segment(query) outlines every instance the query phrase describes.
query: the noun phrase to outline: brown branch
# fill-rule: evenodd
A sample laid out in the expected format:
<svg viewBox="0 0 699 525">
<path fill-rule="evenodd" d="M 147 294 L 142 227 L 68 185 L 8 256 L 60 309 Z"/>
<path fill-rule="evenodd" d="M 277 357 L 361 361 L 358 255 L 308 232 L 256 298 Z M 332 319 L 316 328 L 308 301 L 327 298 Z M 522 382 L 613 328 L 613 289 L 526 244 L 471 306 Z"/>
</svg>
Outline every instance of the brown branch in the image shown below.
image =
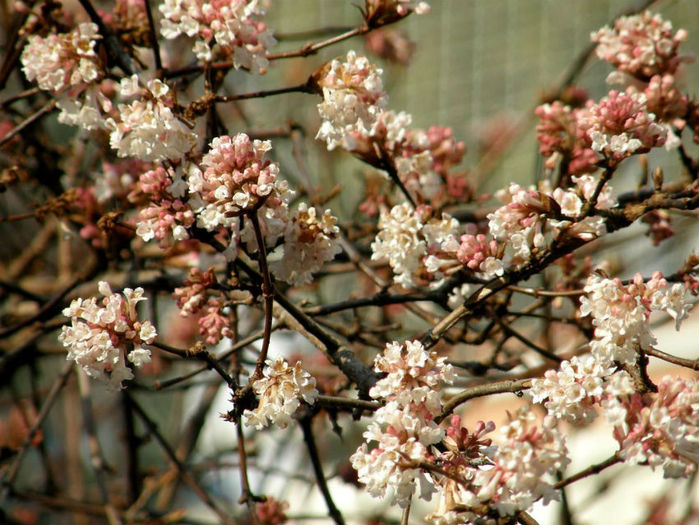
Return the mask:
<svg viewBox="0 0 699 525">
<path fill-rule="evenodd" d="M 252 385 L 254 382 L 262 377 L 263 371 L 269 348 L 271 337 L 271 331 L 273 319 L 273 310 L 275 291 L 271 281 L 267 260 L 265 242 L 261 229 L 257 212 L 259 211 L 255 210 L 249 215 L 254 230 L 257 243 L 259 259 L 258 262 L 262 279 L 262 292 L 264 304 L 264 331 L 260 354 L 258 357 L 254 372 L 250 378 L 249 384 Z"/>
<path fill-rule="evenodd" d="M 56 105 L 56 100 L 51 100 L 38 110 L 12 129 L 0 139 L 0 146 L 4 145 L 35 122 L 45 115 L 53 111 Z"/>
<path fill-rule="evenodd" d="M 158 39 L 155 28 L 155 23 L 150 3 L 150 0 L 144 0 L 146 14 L 148 21 L 148 29 L 150 37 L 150 41 L 154 58 L 154 63 L 156 70 L 156 74 L 158 78 L 162 78 L 163 70 L 161 55 Z"/>
<path fill-rule="evenodd" d="M 90 387 L 89 380 L 85 372 L 77 365 L 75 365 L 81 402 L 83 422 L 87 436 L 88 446 L 90 457 L 90 463 L 92 467 L 96 482 L 105 510 L 105 514 L 110 525 L 120 525 L 121 521 L 118 515 L 117 511 L 110 498 L 105 477 L 105 466 L 104 457 L 97 436 L 96 427 L 93 415 L 90 394 Z"/>
<path fill-rule="evenodd" d="M 282 94 L 293 93 L 313 93 L 310 86 L 309 81 L 302 84 L 267 90 L 262 90 L 255 92 L 232 95 L 216 95 L 212 98 L 215 103 L 225 103 L 235 101 L 252 99 L 257 98 L 263 98 Z"/>
<path fill-rule="evenodd" d="M 443 409 L 441 414 L 435 418 L 435 422 L 439 423 L 452 413 L 457 406 L 471 399 L 499 393 L 517 393 L 531 388 L 531 378 L 506 380 L 483 384 L 467 388 L 460 393 L 452 397 L 443 405 Z"/>
<path fill-rule="evenodd" d="M 691 369 L 696 371 L 699 370 L 699 359 L 694 359 L 694 360 L 677 357 L 654 348 L 651 347 L 644 349 L 644 353 L 670 363 L 687 368 Z"/>
<path fill-rule="evenodd" d="M 554 486 L 554 488 L 559 489 L 587 477 L 598 473 L 607 468 L 623 461 L 616 453 L 605 460 L 597 464 L 592 465 L 581 471 L 558 482 Z"/>
<path fill-rule="evenodd" d="M 245 449 L 245 439 L 240 416 L 238 413 L 235 420 L 238 443 L 237 449 L 239 458 L 242 493 L 238 503 L 245 503 L 248 509 L 250 519 L 253 525 L 259 525 L 259 521 L 257 517 L 255 506 L 256 501 L 261 501 L 261 498 L 254 495 L 250 487 L 248 475 L 247 456 Z"/>
</svg>

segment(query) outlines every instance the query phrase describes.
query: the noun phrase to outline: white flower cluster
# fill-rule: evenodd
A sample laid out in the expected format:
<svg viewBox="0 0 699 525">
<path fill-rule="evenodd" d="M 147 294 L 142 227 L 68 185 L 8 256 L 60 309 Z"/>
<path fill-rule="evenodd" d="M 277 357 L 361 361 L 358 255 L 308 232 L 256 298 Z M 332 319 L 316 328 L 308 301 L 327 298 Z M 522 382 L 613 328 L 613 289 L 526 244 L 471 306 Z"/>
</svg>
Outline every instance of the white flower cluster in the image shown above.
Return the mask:
<svg viewBox="0 0 699 525">
<path fill-rule="evenodd" d="M 420 484 L 421 496 L 427 498 L 434 490 L 434 486 L 421 469 L 418 463 L 427 459 L 430 453 L 429 447 L 441 441 L 445 432 L 433 420 L 441 411 L 439 392 L 441 383 L 452 383 L 454 369 L 432 351 L 427 351 L 421 343 L 408 341 L 404 345 L 394 342 L 387 345 L 382 355 L 377 356 L 374 367 L 377 372 L 388 374 L 369 391 L 372 398 L 387 400 L 387 404 L 378 410 L 373 421 L 363 435 L 366 440 L 350 458 L 353 467 L 358 473 L 358 480 L 366 485 L 368 492 L 375 497 L 384 497 L 391 492 L 396 502 L 403 507 L 409 504 L 415 490 L 416 482 Z M 368 443 L 376 442 L 376 446 L 369 450 Z"/>
<path fill-rule="evenodd" d="M 302 400 L 309 404 L 313 404 L 319 395 L 316 386 L 316 379 L 305 370 L 299 361 L 292 367 L 283 359 L 279 358 L 273 361 L 267 360 L 263 373 L 263 377 L 253 383 L 253 390 L 258 397 L 259 403 L 255 411 L 245 410 L 242 416 L 247 424 L 253 426 L 259 430 L 273 423 L 284 429 L 292 422 L 292 417 L 299 407 Z"/>
<path fill-rule="evenodd" d="M 543 403 L 549 415 L 575 423 L 590 423 L 597 415 L 596 407 L 607 394 L 612 396 L 630 394 L 635 391 L 630 376 L 624 371 L 615 371 L 615 367 L 602 365 L 593 355 L 587 354 L 579 357 L 575 356 L 569 361 L 563 361 L 558 370 L 548 370 L 542 378 L 533 379 L 531 389 L 526 392 L 535 403 Z"/>
<path fill-rule="evenodd" d="M 666 311 L 675 321 L 676 329 L 688 314 L 690 304 L 687 298 L 683 284 L 677 283 L 670 286 L 660 273 L 656 272 L 646 284 L 638 273 L 631 284 L 625 286 L 619 279 L 608 279 L 596 273 L 591 274 L 585 286 L 586 296 L 581 297 L 580 311 L 582 316 L 591 316 L 595 331 L 595 336 L 591 343 L 591 353 L 604 366 L 616 361 L 631 364 L 635 362 L 637 351 L 654 346 L 656 340 L 650 329 L 648 317 L 652 311 Z"/>
<path fill-rule="evenodd" d="M 107 282 L 100 281 L 98 287 L 100 293 L 105 297 L 101 307 L 95 298 L 84 300 L 79 298 L 72 301 L 69 307 L 63 310 L 64 315 L 71 318 L 71 325 L 63 327 L 58 339 L 68 350 L 68 359 L 72 359 L 85 370 L 89 376 L 107 381 L 112 387 L 122 388 L 122 381 L 133 379 L 133 373 L 124 360 L 124 355 L 134 366 L 139 367 L 150 361 L 150 351 L 141 345 L 152 343 L 157 336 L 154 326 L 148 321 L 140 321 L 136 309 L 137 303 L 145 300 L 142 288 L 131 289 L 127 288 L 123 290 L 123 296 L 112 292 Z"/>
<path fill-rule="evenodd" d="M 41 89 L 57 93 L 65 89 L 95 82 L 101 76 L 100 61 L 94 49 L 97 40 L 101 38 L 99 34 L 97 25 L 92 23 L 83 23 L 69 33 L 51 34 L 44 38 L 38 35 L 30 35 L 22 53 L 21 58 L 24 73 L 29 81 L 36 81 Z"/>
<path fill-rule="evenodd" d="M 266 55 L 267 49 L 276 43 L 271 32 L 261 20 L 265 11 L 258 0 L 220 0 L 216 1 L 192 0 L 166 0 L 158 7 L 165 18 L 161 21 L 161 35 L 167 39 L 174 39 L 183 34 L 196 38 L 193 50 L 199 60 L 210 61 L 219 55 L 227 56 L 231 54 L 234 67 L 238 69 L 242 67 L 253 72 L 264 72 L 268 66 Z"/>
<path fill-rule="evenodd" d="M 375 372 L 386 375 L 374 385 L 370 391 L 370 396 L 376 399 L 394 399 L 402 406 L 408 406 L 412 404 L 424 404 L 430 413 L 437 414 L 441 409 L 440 395 L 439 391 L 441 383 L 453 383 L 454 375 L 452 366 L 446 363 L 446 357 L 438 357 L 435 351 L 427 351 L 419 341 L 407 341 L 403 344 L 396 342 L 387 344 L 382 354 L 377 356 L 374 363 Z"/>
<path fill-rule="evenodd" d="M 340 145 L 349 150 L 353 150 L 351 134 L 356 133 L 368 136 L 387 100 L 381 78 L 381 70 L 372 65 L 366 57 L 359 56 L 353 51 L 349 51 L 344 62 L 336 59 L 331 62 L 323 72 L 317 84 L 322 88 L 323 102 L 317 106 L 322 122 L 316 138 L 326 141 L 328 149 L 331 150 Z"/>
<path fill-rule="evenodd" d="M 396 282 L 407 288 L 417 285 L 415 279 L 421 271 L 428 271 L 432 273 L 438 273 L 444 260 L 430 255 L 436 252 L 455 254 L 459 246 L 457 238 L 459 223 L 447 214 L 442 214 L 442 219 L 430 218 L 426 210 L 414 210 L 408 202 L 394 206 L 390 211 L 382 210 L 378 225 L 379 230 L 372 245 L 372 260 L 387 259 L 394 273 Z"/>
<path fill-rule="evenodd" d="M 305 203 L 301 203 L 293 219 L 288 222 L 287 229 L 284 235 L 284 244 L 280 247 L 283 252 L 279 260 L 270 262 L 270 269 L 275 277 L 293 285 L 305 284 L 311 282 L 312 274 L 320 269 L 324 263 L 333 259 L 341 250 L 337 240 L 339 229 L 336 224 L 337 220 L 327 209 L 322 216 L 318 217 L 315 208 L 309 208 Z"/>
<path fill-rule="evenodd" d="M 146 161 L 158 161 L 181 158 L 197 144 L 197 137 L 193 130 L 189 129 L 173 112 L 170 106 L 171 102 L 168 97 L 169 87 L 158 79 L 147 82 L 147 96 L 127 104 L 118 104 L 118 119 L 108 118 L 105 124 L 110 131 L 110 146 L 116 150 L 119 157 L 133 157 Z M 134 75 L 121 81 L 121 97 L 130 97 L 139 93 L 138 76 Z"/>
</svg>

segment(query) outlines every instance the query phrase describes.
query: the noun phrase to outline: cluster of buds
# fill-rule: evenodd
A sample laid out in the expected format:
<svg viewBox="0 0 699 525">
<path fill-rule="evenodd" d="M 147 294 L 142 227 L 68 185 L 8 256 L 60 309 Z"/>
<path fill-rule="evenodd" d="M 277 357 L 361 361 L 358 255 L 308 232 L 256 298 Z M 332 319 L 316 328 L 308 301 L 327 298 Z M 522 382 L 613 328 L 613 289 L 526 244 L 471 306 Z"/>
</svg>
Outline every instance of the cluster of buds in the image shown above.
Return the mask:
<svg viewBox="0 0 699 525">
<path fill-rule="evenodd" d="M 176 301 L 182 317 L 188 317 L 196 315 L 200 315 L 197 322 L 199 326 L 199 333 L 205 336 L 206 344 L 216 344 L 224 337 L 232 336 L 229 317 L 222 311 L 228 303 L 222 291 L 217 287 L 218 283 L 212 267 L 204 272 L 196 268 L 190 270 L 189 278 L 184 281 L 185 286 L 176 288 L 172 296 Z"/>
<path fill-rule="evenodd" d="M 123 289 L 123 295 L 114 293 L 107 282 L 99 281 L 98 290 L 105 297 L 99 304 L 96 298 L 83 299 L 79 298 L 72 301 L 69 307 L 63 310 L 63 315 L 71 318 L 71 326 L 63 326 L 58 340 L 69 350 L 67 358 L 75 361 L 89 376 L 106 381 L 113 387 L 118 388 L 122 387 L 122 382 L 133 378 L 133 373 L 126 363 L 124 357 L 136 368 L 150 361 L 150 351 L 141 345 L 152 343 L 157 336 L 154 326 L 148 321 L 140 321 L 135 305 L 145 300 L 143 288 Z"/>
<path fill-rule="evenodd" d="M 165 247 L 173 241 L 181 241 L 189 238 L 188 228 L 194 224 L 194 213 L 190 206 L 182 200 L 185 192 L 185 186 L 180 176 L 178 185 L 163 167 L 158 167 L 143 173 L 140 177 L 138 185 L 143 192 L 148 196 L 149 205 L 141 207 L 139 211 L 136 234 L 147 242 L 154 238 L 160 241 L 160 245 Z"/>
<path fill-rule="evenodd" d="M 263 237 L 267 246 L 272 246 L 285 232 L 289 219 L 288 201 L 293 193 L 286 182 L 277 179 L 279 168 L 278 164 L 265 157 L 271 146 L 270 141 L 252 140 L 245 134 L 241 133 L 232 137 L 226 136 L 217 137 L 211 142 L 209 152 L 203 156 L 200 167 L 195 164 L 190 165 L 188 175 L 189 192 L 192 196 L 190 203 L 197 216 L 197 225 L 209 231 L 217 232 L 223 229 L 231 240 L 226 255 L 230 259 L 237 257 L 237 244 L 242 241 L 252 250 L 258 250 L 256 236 L 250 220 L 241 225 L 240 217 L 257 212 Z"/>
</svg>

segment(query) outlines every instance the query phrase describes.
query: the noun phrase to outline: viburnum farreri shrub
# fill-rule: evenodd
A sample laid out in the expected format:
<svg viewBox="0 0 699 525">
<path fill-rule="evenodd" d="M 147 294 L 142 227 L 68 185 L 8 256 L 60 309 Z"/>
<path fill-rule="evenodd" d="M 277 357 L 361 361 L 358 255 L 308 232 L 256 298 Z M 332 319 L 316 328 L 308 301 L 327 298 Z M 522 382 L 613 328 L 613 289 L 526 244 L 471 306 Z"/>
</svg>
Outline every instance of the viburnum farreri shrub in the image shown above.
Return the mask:
<svg viewBox="0 0 699 525">
<path fill-rule="evenodd" d="M 548 518 L 543 506 L 558 505 L 562 523 L 591 522 L 567 495 L 596 477 L 611 485 L 607 470 L 652 471 L 666 479 L 661 497 L 648 503 L 632 484 L 617 505 L 637 507 L 646 524 L 690 524 L 699 519 L 699 501 L 684 494 L 696 488 L 699 442 L 699 355 L 681 356 L 668 342 L 667 329 L 696 331 L 692 310 L 699 292 L 699 260 L 693 245 L 699 197 L 699 105 L 684 80 L 698 71 L 684 42 L 697 27 L 677 29 L 658 12 L 634 10 L 591 34 L 589 61 L 607 62 L 606 93 L 593 98 L 577 83 L 586 60 L 530 113 L 538 148 L 536 173 L 515 173 L 493 193 L 483 189 L 487 167 L 469 171 L 465 145 L 448 126 L 421 127 L 389 97 L 389 68 L 406 66 L 416 45 L 391 24 L 431 12 L 426 1 L 368 0 L 358 4 L 359 24 L 294 34 L 291 27 L 270 27 L 278 3 L 259 0 L 131 0 L 73 5 L 44 0 L 16 3 L 0 73 L 0 186 L 3 203 L 0 230 L 9 240 L 0 265 L 0 383 L 3 392 L 0 431 L 0 521 L 11 523 L 180 523 L 271 524 L 318 519 L 336 523 L 535 524 Z M 298 121 L 278 112 L 275 128 L 245 105 L 249 99 L 261 105 L 296 96 Z M 349 181 L 360 166 L 366 175 L 361 195 L 355 182 L 332 187 L 316 169 L 327 161 Z M 630 272 L 614 253 L 631 240 L 648 270 Z M 605 459 L 576 444 L 585 435 L 596 435 L 610 449 Z M 326 61 L 317 54 L 343 42 L 353 47 Z M 484 417 L 483 399 L 502 394 L 509 406 L 493 401 Z M 299 78 L 301 83 L 278 86 L 268 78 Z M 669 257 L 655 267 L 659 245 Z"/>
</svg>

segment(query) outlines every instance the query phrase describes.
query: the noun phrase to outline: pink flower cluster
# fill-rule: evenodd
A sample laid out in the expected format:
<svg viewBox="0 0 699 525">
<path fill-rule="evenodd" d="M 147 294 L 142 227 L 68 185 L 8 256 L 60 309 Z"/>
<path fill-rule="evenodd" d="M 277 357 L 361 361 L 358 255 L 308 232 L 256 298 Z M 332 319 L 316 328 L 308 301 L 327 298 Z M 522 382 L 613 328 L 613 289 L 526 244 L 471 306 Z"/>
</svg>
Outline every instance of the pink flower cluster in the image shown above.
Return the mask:
<svg viewBox="0 0 699 525">
<path fill-rule="evenodd" d="M 176 301 L 182 317 L 188 317 L 194 315 L 201 315 L 198 319 L 199 333 L 205 336 L 205 343 L 210 344 L 216 344 L 224 337 L 232 336 L 229 317 L 222 311 L 226 305 L 225 297 L 221 291 L 216 289 L 217 283 L 213 268 L 204 272 L 194 267 L 190 271 L 189 278 L 184 282 L 185 286 L 176 288 L 172 296 Z"/>
<path fill-rule="evenodd" d="M 649 318 L 652 311 L 666 311 L 675 321 L 676 329 L 687 316 L 690 306 L 683 283 L 668 284 L 660 272 L 655 272 L 647 283 L 640 274 L 636 274 L 630 284 L 626 285 L 617 278 L 611 280 L 596 273 L 591 274 L 585 287 L 586 296 L 581 297 L 580 312 L 582 316 L 591 316 L 596 335 L 590 345 L 592 354 L 604 367 L 615 361 L 634 365 L 638 352 L 655 345 L 656 341 L 650 329 Z"/>
<path fill-rule="evenodd" d="M 416 487 L 416 482 L 420 483 L 422 497 L 428 497 L 435 488 L 421 469 L 419 463 L 431 457 L 430 446 L 440 442 L 444 436 L 444 431 L 434 421 L 434 417 L 441 412 L 441 403 L 439 390 L 442 383 L 452 383 L 454 375 L 452 367 L 434 352 L 426 350 L 422 344 L 416 341 L 408 341 L 402 344 L 396 342 L 387 344 L 383 353 L 376 358 L 374 370 L 385 375 L 370 391 L 371 398 L 386 400 L 386 404 L 375 412 L 375 420 L 363 434 L 366 440 L 350 458 L 353 468 L 357 471 L 359 481 L 365 484 L 369 493 L 375 497 L 384 497 L 391 492 L 397 504 L 404 507 L 409 504 Z M 375 447 L 370 450 L 367 445 L 376 441 Z"/>
<path fill-rule="evenodd" d="M 655 147 L 664 145 L 667 137 L 668 128 L 655 122 L 655 115 L 647 111 L 647 100 L 644 94 L 636 93 L 624 93 L 613 90 L 606 97 L 602 98 L 598 104 L 588 104 L 586 110 L 578 114 L 578 125 L 584 130 L 591 143 L 591 149 L 604 155 L 609 161 L 618 162 L 632 154 L 645 152 Z"/>
<path fill-rule="evenodd" d="M 158 7 L 164 17 L 161 24 L 161 35 L 167 39 L 174 39 L 182 35 L 196 37 L 193 50 L 198 59 L 209 62 L 217 58 L 232 57 L 233 64 L 236 69 L 242 68 L 257 73 L 265 73 L 268 67 L 267 50 L 276 43 L 271 32 L 262 19 L 266 12 L 258 0 L 166 0 Z"/>
<path fill-rule="evenodd" d="M 684 59 L 678 55 L 678 46 L 689 36 L 683 28 L 673 34 L 673 28 L 671 23 L 662 19 L 660 15 L 646 11 L 641 14 L 621 17 L 615 20 L 613 29 L 607 25 L 591 35 L 592 41 L 598 44 L 595 51 L 598 57 L 610 63 L 623 72 L 645 81 L 655 75 L 675 72 Z"/>
<path fill-rule="evenodd" d="M 100 305 L 96 298 L 83 299 L 79 298 L 72 301 L 69 307 L 63 310 L 63 315 L 71 318 L 71 325 L 62 327 L 59 340 L 68 350 L 68 359 L 73 359 L 91 377 L 107 381 L 111 387 L 122 388 L 122 382 L 133 378 L 133 373 L 126 363 L 125 358 L 137 368 L 150 361 L 150 351 L 141 345 L 152 343 L 157 336 L 155 328 L 149 321 L 141 321 L 136 311 L 136 305 L 144 300 L 142 288 L 131 289 L 127 288 L 123 290 L 123 295 L 113 293 L 108 283 L 100 280 L 98 287 L 99 291 L 104 297 Z"/>
<path fill-rule="evenodd" d="M 319 394 L 316 388 L 316 379 L 304 369 L 300 361 L 291 366 L 283 359 L 279 358 L 273 361 L 267 360 L 263 373 L 263 377 L 252 384 L 253 390 L 258 397 L 259 404 L 255 410 L 244 410 L 243 415 L 246 424 L 253 426 L 259 430 L 272 424 L 277 425 L 281 428 L 286 428 L 292 421 L 293 416 L 301 404 L 301 400 L 312 405 L 316 400 Z"/>
<path fill-rule="evenodd" d="M 270 141 L 251 140 L 247 135 L 240 133 L 233 137 L 227 136 L 216 137 L 211 143 L 209 152 L 202 158 L 202 171 L 193 166 L 189 178 L 189 188 L 191 193 L 197 193 L 203 201 L 203 209 L 198 210 L 199 225 L 211 231 L 221 226 L 230 227 L 240 215 L 257 209 L 264 203 L 273 207 L 279 206 L 281 201 L 274 191 L 278 173 L 278 164 L 264 157 L 271 148 Z"/>
<path fill-rule="evenodd" d="M 147 194 L 150 204 L 139 209 L 136 234 L 147 242 L 155 237 L 163 248 L 172 243 L 171 239 L 175 241 L 185 240 L 189 238 L 188 228 L 194 224 L 194 213 L 190 206 L 178 197 L 182 197 L 184 193 L 183 184 L 175 184 L 173 179 L 163 167 L 159 167 L 141 174 L 139 181 L 140 190 Z"/>
<path fill-rule="evenodd" d="M 99 80 L 102 75 L 102 64 L 94 48 L 96 43 L 101 37 L 98 32 L 98 26 L 92 23 L 83 23 L 69 33 L 51 34 L 46 37 L 42 37 L 38 35 L 30 35 L 22 53 L 21 58 L 24 73 L 29 81 L 36 81 L 41 89 L 58 93 L 68 88 L 81 87 Z"/>
<path fill-rule="evenodd" d="M 270 269 L 275 277 L 293 285 L 306 284 L 312 281 L 312 274 L 320 269 L 324 263 L 333 259 L 341 250 L 340 246 L 337 241 L 340 231 L 337 225 L 337 219 L 327 209 L 319 218 L 315 208 L 309 208 L 305 203 L 301 203 L 295 215 L 288 223 L 282 247 L 283 255 L 270 263 Z"/>
<path fill-rule="evenodd" d="M 644 394 L 635 393 L 631 395 L 612 398 L 604 405 L 608 421 L 614 425 L 614 436 L 620 444 L 619 454 L 628 464 L 648 464 L 653 469 L 662 466 L 666 478 L 687 477 L 694 472 L 699 461 L 699 410 L 699 381 L 667 376 L 660 381 L 657 394 L 652 393 Z"/>
<path fill-rule="evenodd" d="M 495 240 L 488 240 L 486 236 L 482 234 L 473 235 L 469 234 L 461 235 L 460 244 L 457 253 L 457 259 L 468 268 L 483 275 L 487 279 L 504 274 L 504 267 L 502 261 L 498 256 L 499 246 Z"/>
<path fill-rule="evenodd" d="M 535 113 L 539 120 L 536 130 L 541 154 L 547 159 L 546 164 L 547 169 L 553 169 L 560 160 L 566 163 L 567 173 L 572 174 L 592 173 L 597 170 L 598 156 L 592 149 L 584 129 L 578 125 L 578 116 L 581 110 L 572 108 L 558 101 L 536 107 Z"/>
</svg>

